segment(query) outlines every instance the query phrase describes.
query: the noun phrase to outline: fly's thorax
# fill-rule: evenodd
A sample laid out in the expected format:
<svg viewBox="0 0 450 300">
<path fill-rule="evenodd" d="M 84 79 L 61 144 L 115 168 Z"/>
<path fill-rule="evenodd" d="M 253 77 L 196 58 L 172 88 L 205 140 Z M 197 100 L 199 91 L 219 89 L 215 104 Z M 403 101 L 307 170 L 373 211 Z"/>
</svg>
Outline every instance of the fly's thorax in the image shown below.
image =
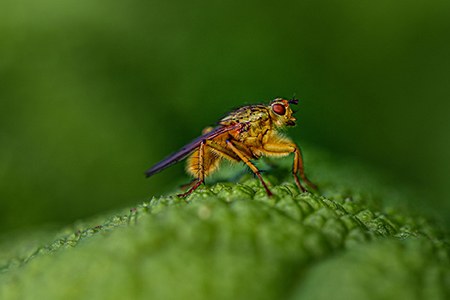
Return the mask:
<svg viewBox="0 0 450 300">
<path fill-rule="evenodd" d="M 270 113 L 265 105 L 252 105 L 250 106 L 245 106 L 238 109 L 230 113 L 220 121 L 220 124 L 225 125 L 231 125 L 237 123 L 242 123 L 251 125 L 265 119 L 268 119 Z"/>
<path fill-rule="evenodd" d="M 265 119 L 260 119 L 256 121 L 249 123 L 249 125 L 245 127 L 244 128 L 240 133 L 240 140 L 244 141 L 249 139 L 254 140 L 260 141 L 262 142 L 263 137 L 266 133 L 270 131 L 272 126 L 271 121 L 269 118 L 263 118 Z"/>
</svg>

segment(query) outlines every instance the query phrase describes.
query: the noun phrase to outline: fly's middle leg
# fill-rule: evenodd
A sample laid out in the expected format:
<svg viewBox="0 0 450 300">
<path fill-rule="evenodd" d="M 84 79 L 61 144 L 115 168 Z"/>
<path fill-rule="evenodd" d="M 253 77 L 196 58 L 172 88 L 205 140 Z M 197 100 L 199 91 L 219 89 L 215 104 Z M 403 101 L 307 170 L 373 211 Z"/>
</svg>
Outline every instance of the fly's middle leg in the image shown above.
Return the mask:
<svg viewBox="0 0 450 300">
<path fill-rule="evenodd" d="M 228 147 L 248 166 L 259 179 L 261 182 L 268 196 L 272 196 L 273 194 L 272 193 L 267 186 L 260 173 L 260 172 L 247 156 L 238 149 L 236 147 L 231 141 L 227 140 L 226 142 Z"/>
</svg>

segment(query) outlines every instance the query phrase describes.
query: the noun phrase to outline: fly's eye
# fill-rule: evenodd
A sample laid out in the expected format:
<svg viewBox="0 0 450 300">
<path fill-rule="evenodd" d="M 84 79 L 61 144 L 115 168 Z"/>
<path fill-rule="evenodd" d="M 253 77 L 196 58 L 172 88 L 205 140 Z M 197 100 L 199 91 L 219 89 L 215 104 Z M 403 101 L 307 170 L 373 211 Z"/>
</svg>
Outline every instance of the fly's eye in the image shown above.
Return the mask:
<svg viewBox="0 0 450 300">
<path fill-rule="evenodd" d="M 284 105 L 280 104 L 275 104 L 272 106 L 272 110 L 277 114 L 280 115 L 284 115 L 286 113 L 286 109 Z"/>
</svg>

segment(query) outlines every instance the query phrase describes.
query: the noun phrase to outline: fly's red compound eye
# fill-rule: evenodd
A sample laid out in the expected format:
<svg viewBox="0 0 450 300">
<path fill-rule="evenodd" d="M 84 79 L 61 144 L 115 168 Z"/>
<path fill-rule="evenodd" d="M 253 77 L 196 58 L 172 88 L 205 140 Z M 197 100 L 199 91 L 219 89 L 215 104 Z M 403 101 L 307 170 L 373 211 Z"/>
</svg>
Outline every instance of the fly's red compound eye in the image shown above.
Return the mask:
<svg viewBox="0 0 450 300">
<path fill-rule="evenodd" d="M 272 109 L 276 114 L 280 115 L 284 115 L 286 113 L 286 109 L 284 105 L 282 104 L 277 103 L 277 104 L 272 105 Z"/>
</svg>

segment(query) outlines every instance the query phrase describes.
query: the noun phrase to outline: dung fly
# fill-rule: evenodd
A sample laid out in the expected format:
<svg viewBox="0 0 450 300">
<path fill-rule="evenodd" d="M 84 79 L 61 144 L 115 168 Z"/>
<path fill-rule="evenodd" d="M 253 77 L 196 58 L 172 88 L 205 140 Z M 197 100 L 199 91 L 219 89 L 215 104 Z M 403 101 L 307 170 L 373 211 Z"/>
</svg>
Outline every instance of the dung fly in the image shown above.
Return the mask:
<svg viewBox="0 0 450 300">
<path fill-rule="evenodd" d="M 262 156 L 287 156 L 293 152 L 294 156 L 292 172 L 295 182 L 300 191 L 306 191 L 299 178 L 312 189 L 317 189 L 315 185 L 307 178 L 304 172 L 303 161 L 300 148 L 291 140 L 279 132 L 286 126 L 294 126 L 296 121 L 290 105 L 299 103 L 297 99 L 289 100 L 278 98 L 265 105 L 251 105 L 238 108 L 219 121 L 218 126 L 206 128 L 201 136 L 147 170 L 146 174 L 147 178 L 181 160 L 188 157 L 186 171 L 195 178 L 186 192 L 177 196 L 184 197 L 189 195 L 205 182 L 205 178 L 216 170 L 223 159 L 233 162 L 244 162 L 260 180 L 268 195 L 273 195 L 257 168 L 252 162 Z"/>
</svg>

